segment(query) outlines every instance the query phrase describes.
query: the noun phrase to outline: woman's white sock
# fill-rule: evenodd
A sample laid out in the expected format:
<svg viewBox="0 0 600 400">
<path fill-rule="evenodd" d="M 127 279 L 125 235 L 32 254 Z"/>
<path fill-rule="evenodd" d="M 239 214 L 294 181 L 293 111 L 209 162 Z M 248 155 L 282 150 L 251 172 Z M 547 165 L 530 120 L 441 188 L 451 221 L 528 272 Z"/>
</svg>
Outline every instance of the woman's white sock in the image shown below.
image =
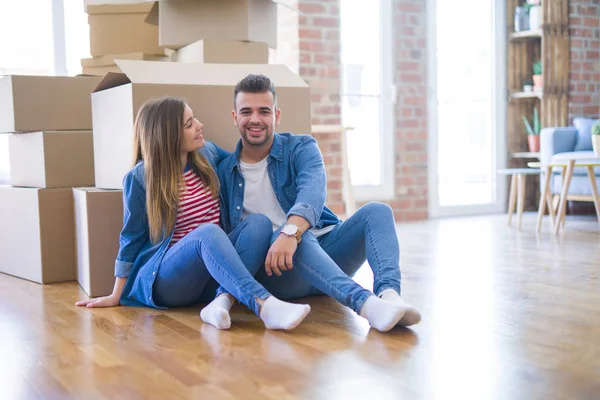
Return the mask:
<svg viewBox="0 0 600 400">
<path fill-rule="evenodd" d="M 234 303 L 234 301 L 227 295 L 220 295 L 214 299 L 214 300 L 201 310 L 200 314 L 201 318 L 204 322 L 212 325 L 219 329 L 229 329 L 231 325 L 231 321 L 229 312 Z"/>
</svg>

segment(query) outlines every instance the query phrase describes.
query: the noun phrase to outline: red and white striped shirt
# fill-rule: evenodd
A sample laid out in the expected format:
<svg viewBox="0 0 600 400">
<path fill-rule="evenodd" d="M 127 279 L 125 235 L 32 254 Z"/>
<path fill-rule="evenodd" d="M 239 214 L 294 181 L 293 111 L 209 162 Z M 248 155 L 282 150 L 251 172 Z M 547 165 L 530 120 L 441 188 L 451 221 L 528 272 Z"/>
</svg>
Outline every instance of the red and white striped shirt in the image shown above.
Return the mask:
<svg viewBox="0 0 600 400">
<path fill-rule="evenodd" d="M 220 215 L 220 205 L 219 198 L 213 198 L 209 189 L 195 173 L 192 169 L 184 173 L 184 180 L 185 186 L 180 189 L 180 200 L 173 236 L 170 245 L 175 243 L 200 225 L 210 223 L 219 225 Z"/>
</svg>

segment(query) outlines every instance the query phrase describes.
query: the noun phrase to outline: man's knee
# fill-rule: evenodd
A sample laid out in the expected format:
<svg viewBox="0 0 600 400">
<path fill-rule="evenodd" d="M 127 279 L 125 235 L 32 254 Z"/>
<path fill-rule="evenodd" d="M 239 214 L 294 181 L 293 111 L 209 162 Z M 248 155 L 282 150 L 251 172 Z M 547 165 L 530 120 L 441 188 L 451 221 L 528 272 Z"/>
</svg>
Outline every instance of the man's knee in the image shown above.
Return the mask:
<svg viewBox="0 0 600 400">
<path fill-rule="evenodd" d="M 393 212 L 392 208 L 388 205 L 384 203 L 378 202 L 369 202 L 360 208 L 357 212 L 365 213 L 370 216 L 376 216 L 385 218 L 389 218 L 393 219 Z"/>
</svg>

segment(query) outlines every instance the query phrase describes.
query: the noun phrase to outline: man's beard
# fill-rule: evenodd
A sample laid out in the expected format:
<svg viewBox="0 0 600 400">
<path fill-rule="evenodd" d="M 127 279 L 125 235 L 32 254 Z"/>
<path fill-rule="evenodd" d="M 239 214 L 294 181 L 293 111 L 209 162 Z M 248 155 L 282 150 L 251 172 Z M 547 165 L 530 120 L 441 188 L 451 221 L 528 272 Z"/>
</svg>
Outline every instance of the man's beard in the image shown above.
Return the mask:
<svg viewBox="0 0 600 400">
<path fill-rule="evenodd" d="M 263 126 L 264 138 L 260 139 L 261 138 L 252 138 L 248 133 L 249 129 L 247 128 L 243 129 L 242 134 L 243 137 L 248 145 L 259 147 L 263 145 L 268 142 L 272 135 L 272 132 L 269 131 L 267 127 Z"/>
</svg>

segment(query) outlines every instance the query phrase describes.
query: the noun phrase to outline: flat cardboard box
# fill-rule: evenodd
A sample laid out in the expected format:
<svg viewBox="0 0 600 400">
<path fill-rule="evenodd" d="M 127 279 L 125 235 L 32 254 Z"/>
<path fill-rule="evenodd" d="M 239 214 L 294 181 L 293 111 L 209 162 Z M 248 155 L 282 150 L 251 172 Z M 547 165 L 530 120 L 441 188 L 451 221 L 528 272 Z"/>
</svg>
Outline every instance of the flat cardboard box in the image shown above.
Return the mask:
<svg viewBox="0 0 600 400">
<path fill-rule="evenodd" d="M 0 186 L 0 268 L 0 272 L 40 283 L 46 283 L 76 280 L 74 234 L 74 217 L 72 189 L 51 189 L 19 188 L 7 186 Z"/>
<path fill-rule="evenodd" d="M 111 294 L 113 289 L 115 280 L 114 273 L 114 264 L 118 253 L 120 232 L 123 225 L 123 208 L 122 191 L 118 190 L 107 191 L 91 187 L 92 188 L 73 188 L 73 197 L 74 203 L 77 280 L 84 291 L 91 297 L 105 296 Z"/>
<path fill-rule="evenodd" d="M 103 5 L 125 5 L 145 3 L 149 3 L 153 4 L 155 0 L 83 0 L 84 6 L 84 12 L 88 13 L 87 12 L 88 6 Z"/>
<path fill-rule="evenodd" d="M 169 61 L 172 56 L 165 54 L 147 54 L 139 52 L 135 53 L 115 54 L 81 59 L 82 73 L 84 75 L 103 76 L 108 72 L 123 73 L 117 65 L 116 66 L 115 60 L 119 59 L 132 60 L 160 61 Z M 166 49 L 170 53 L 174 53 L 174 51 Z"/>
<path fill-rule="evenodd" d="M 262 42 L 232 41 L 203 39 L 178 49 L 172 56 L 172 61 L 183 62 L 217 63 L 228 64 L 269 64 L 269 48 L 267 43 Z"/>
<path fill-rule="evenodd" d="M 176 0 L 156 1 L 147 19 L 148 23 L 157 24 L 159 32 L 159 45 L 167 47 L 177 49 L 201 39 L 214 39 L 221 40 L 266 42 L 272 48 L 277 48 L 277 15 L 278 0 Z"/>
<path fill-rule="evenodd" d="M 148 24 L 145 20 L 152 7 L 152 3 L 142 3 L 140 4 L 96 5 L 87 5 L 88 21 L 90 28 L 90 52 L 92 56 L 137 52 L 152 54 L 161 54 L 162 49 L 158 42 L 158 27 Z"/>
<path fill-rule="evenodd" d="M 90 94 L 101 81 L 99 77 L 82 76 L 70 77 L 35 76 L 13 76 L 0 76 L 0 133 L 27 131 L 60 130 L 91 130 L 92 126 Z"/>
<path fill-rule="evenodd" d="M 239 130 L 233 125 L 232 116 L 234 87 L 242 78 L 251 73 L 267 75 L 274 83 L 278 94 L 278 105 L 282 110 L 281 124 L 276 128 L 278 132 L 311 133 L 311 116 L 310 89 L 307 83 L 283 65 L 263 64 L 205 64 L 117 60 L 118 65 L 126 74 L 107 74 L 92 94 L 95 177 L 96 187 L 107 189 L 122 189 L 122 179 L 132 165 L 132 145 L 134 120 L 141 105 L 150 99 L 167 96 L 183 97 L 204 125 L 204 137 L 229 151 L 233 151 L 240 137 Z"/>
<path fill-rule="evenodd" d="M 41 188 L 52 188 L 94 185 L 93 140 L 91 131 L 46 131 L 40 132 L 14 134 L 9 136 L 10 183 L 14 186 Z"/>
<path fill-rule="evenodd" d="M 82 75 L 103 77 L 104 76 L 108 73 L 122 73 L 122 72 L 115 63 L 115 65 L 111 66 L 89 67 L 82 67 Z"/>
</svg>

